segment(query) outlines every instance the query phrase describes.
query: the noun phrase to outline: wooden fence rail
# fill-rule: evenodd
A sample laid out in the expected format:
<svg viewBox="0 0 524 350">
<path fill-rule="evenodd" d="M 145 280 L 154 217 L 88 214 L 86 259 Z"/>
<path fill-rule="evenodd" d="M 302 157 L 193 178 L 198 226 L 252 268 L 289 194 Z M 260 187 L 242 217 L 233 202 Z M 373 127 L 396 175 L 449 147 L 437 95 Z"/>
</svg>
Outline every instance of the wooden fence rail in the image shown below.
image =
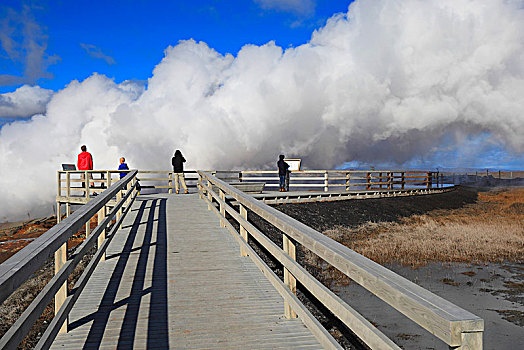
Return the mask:
<svg viewBox="0 0 524 350">
<path fill-rule="evenodd" d="M 352 188 L 365 188 L 366 190 L 381 189 L 404 189 L 407 187 L 414 187 L 435 188 L 443 186 L 441 174 L 437 172 L 423 171 L 391 171 L 387 170 L 369 171 L 316 170 L 304 170 L 302 171 L 292 171 L 290 174 L 289 185 L 290 189 L 312 189 L 317 188 L 326 192 L 333 190 L 344 190 L 348 191 Z M 256 182 L 265 181 L 268 188 L 275 188 L 279 186 L 278 171 L 244 171 L 240 172 L 239 180 L 245 182 L 255 181 Z"/>
<path fill-rule="evenodd" d="M 343 191 L 348 191 L 352 189 L 378 190 L 382 189 L 387 190 L 413 188 L 425 188 L 429 189 L 443 187 L 442 174 L 437 172 L 423 171 L 349 171 L 327 170 L 305 170 L 290 172 L 290 190 Z M 73 203 L 84 204 L 95 193 L 100 193 L 118 179 L 119 174 L 128 171 L 122 170 L 93 170 L 91 171 L 58 171 L 57 178 L 57 202 L 69 204 Z M 279 185 L 278 171 L 207 171 L 213 175 L 227 182 L 265 182 L 264 190 L 275 190 Z M 157 189 L 167 189 L 168 193 L 172 193 L 175 187 L 173 171 L 160 171 L 138 170 L 138 178 L 142 188 Z M 191 170 L 184 173 L 188 187 L 196 188 L 198 179 L 196 171 Z M 92 187 L 88 186 L 89 182 L 93 182 L 96 186 Z M 90 178 L 88 183 L 84 178 Z"/>
<path fill-rule="evenodd" d="M 240 191 L 209 173 L 198 171 L 200 178 L 198 185 L 201 198 L 207 200 L 209 209 L 215 211 L 221 220 L 221 224 L 229 229 L 241 244 L 241 254 L 250 256 L 270 279 L 275 286 L 286 285 L 286 292 L 278 288 L 286 303 L 285 316 L 292 317 L 296 313 L 327 348 L 337 347 L 303 308 L 301 304 L 297 305 L 294 296 L 297 280 L 315 297 L 371 348 L 382 349 L 399 349 L 394 343 L 348 305 L 314 278 L 301 266 L 295 260 L 296 245 L 300 244 L 330 264 L 440 339 L 454 349 L 482 349 L 483 320 L 475 315 L 430 292 L 292 218 Z M 277 278 L 246 243 L 253 238 L 267 249 L 269 253 L 284 266 L 284 282 Z M 283 232 L 283 249 L 277 246 L 247 220 L 247 211 L 253 212 Z M 240 234 L 225 218 L 226 211 L 240 226 Z M 227 195 L 239 204 L 239 212 L 225 201 Z M 218 188 L 218 193 L 213 191 L 213 187 Z"/>
<path fill-rule="evenodd" d="M 67 218 L 60 222 L 60 206 L 57 207 L 57 224 L 6 261 L 0 265 L 0 302 L 4 301 L 10 295 L 54 254 L 55 258 L 55 275 L 47 284 L 8 331 L 3 336 L 0 340 L 0 349 L 15 349 L 50 302 L 55 298 L 55 317 L 38 343 L 36 348 L 47 348 L 58 332 L 63 332 L 67 330 L 67 317 L 68 313 L 84 287 L 97 262 L 104 258 L 105 249 L 125 216 L 136 196 L 136 180 L 137 170 L 131 170 L 127 176 L 115 183 L 99 196 L 95 198 L 71 214 L 68 209 Z M 76 266 L 86 254 L 97 243 L 98 250 L 74 288 L 74 293 L 68 296 L 67 287 L 68 278 Z M 86 239 L 76 248 L 75 253 L 71 257 L 67 258 L 67 242 L 83 225 L 87 226 L 92 219 L 98 213 L 98 225 L 92 232 L 86 231 Z M 110 212 L 107 207 L 112 200 L 113 204 Z M 111 223 L 116 217 L 116 224 Z M 105 233 L 110 230 L 109 235 Z"/>
<path fill-rule="evenodd" d="M 95 193 L 99 194 L 109 187 L 116 181 L 120 180 L 120 173 L 128 173 L 132 170 L 91 170 L 87 171 L 57 171 L 57 198 L 67 198 L 73 195 L 80 196 L 80 192 L 87 200 Z M 168 189 L 169 194 L 175 188 L 173 171 L 161 171 L 139 170 L 137 178 L 142 188 Z M 196 179 L 197 181 L 196 171 L 185 171 L 185 177 L 188 187 L 196 188 Z M 95 186 L 88 186 L 91 182 Z M 87 177 L 90 181 L 84 181 Z"/>
</svg>

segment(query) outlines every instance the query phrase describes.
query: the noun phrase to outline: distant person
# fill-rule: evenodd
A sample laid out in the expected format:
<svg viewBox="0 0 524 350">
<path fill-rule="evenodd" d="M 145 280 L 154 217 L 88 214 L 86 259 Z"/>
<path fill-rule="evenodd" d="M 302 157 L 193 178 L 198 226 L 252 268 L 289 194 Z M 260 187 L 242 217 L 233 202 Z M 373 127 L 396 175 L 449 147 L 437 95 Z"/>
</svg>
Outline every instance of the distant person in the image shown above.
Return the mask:
<svg viewBox="0 0 524 350">
<path fill-rule="evenodd" d="M 120 164 L 118 168 L 118 170 L 129 170 L 129 169 L 128 165 L 125 163 L 125 159 L 126 158 L 122 157 L 120 159 Z M 127 172 L 121 172 L 120 175 L 120 179 L 121 179 L 127 175 L 129 173 Z"/>
<path fill-rule="evenodd" d="M 84 144 L 81 147 L 81 152 L 82 153 L 78 154 L 77 165 L 78 170 L 93 170 L 93 160 L 92 156 L 88 151 L 87 153 L 87 148 Z M 82 180 L 85 180 L 85 174 L 82 174 Z M 87 181 L 92 178 L 91 174 L 88 175 L 89 179 Z M 94 187 L 94 182 L 91 182 L 91 187 Z M 82 186 L 85 187 L 85 181 Z"/>
<path fill-rule="evenodd" d="M 173 169 L 175 177 L 175 184 L 176 194 L 179 194 L 179 181 L 180 181 L 185 190 L 186 195 L 188 192 L 184 176 L 183 163 L 186 162 L 186 161 L 182 154 L 180 150 L 176 150 L 174 156 L 173 158 L 172 156 L 172 161 Z"/>
<path fill-rule="evenodd" d="M 283 192 L 287 191 L 286 186 L 286 177 L 288 174 L 289 165 L 284 161 L 285 156 L 284 155 L 280 155 L 277 164 L 279 175 L 279 183 L 280 187 L 279 192 Z"/>
</svg>

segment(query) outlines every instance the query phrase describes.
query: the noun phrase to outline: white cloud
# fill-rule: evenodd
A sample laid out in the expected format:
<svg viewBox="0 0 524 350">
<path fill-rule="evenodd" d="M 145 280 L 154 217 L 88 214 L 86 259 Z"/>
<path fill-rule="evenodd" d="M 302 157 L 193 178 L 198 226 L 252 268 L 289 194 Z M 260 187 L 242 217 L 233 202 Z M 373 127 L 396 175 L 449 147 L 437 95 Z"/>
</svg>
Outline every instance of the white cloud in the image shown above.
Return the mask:
<svg viewBox="0 0 524 350">
<path fill-rule="evenodd" d="M 290 12 L 302 16 L 307 16 L 313 14 L 315 10 L 316 4 L 316 0 L 255 0 L 256 3 L 264 9 L 272 10 L 276 10 L 286 12 Z"/>
<path fill-rule="evenodd" d="M 524 11 L 519 3 L 497 0 L 487 2 L 479 0 L 403 1 L 376 0 L 354 2 L 346 15 L 338 15 L 313 34 L 308 44 L 286 50 L 271 43 L 261 46 L 247 45 L 235 56 L 223 56 L 203 43 L 184 41 L 166 50 L 164 59 L 155 68 L 145 90 L 141 84 L 116 84 L 108 78 L 96 74 L 82 82 L 74 82 L 51 98 L 45 116 L 32 117 L 31 122 L 13 122 L 0 130 L 0 188 L 3 197 L 0 214 L 15 218 L 21 211 L 47 214 L 54 198 L 55 172 L 61 163 L 74 162 L 79 146 L 85 143 L 93 154 L 97 169 L 116 168 L 120 156 L 125 156 L 130 166 L 145 169 L 169 169 L 172 152 L 178 148 L 186 155 L 188 169 L 240 169 L 273 168 L 279 154 L 302 158 L 306 167 L 328 169 L 348 161 L 397 164 L 432 155 L 441 148 L 459 147 L 476 135 L 488 136 L 516 156 L 524 153 Z M 38 169 L 38 179 L 27 175 L 21 187 L 19 178 Z M 470 157 L 483 157 L 478 152 Z"/>
<path fill-rule="evenodd" d="M 109 65 L 115 64 L 116 63 L 113 57 L 109 56 L 102 52 L 102 50 L 94 45 L 90 44 L 80 43 L 79 45 L 85 50 L 88 55 L 94 58 L 103 60 Z"/>
<path fill-rule="evenodd" d="M 41 114 L 45 113 L 47 104 L 50 100 L 53 94 L 52 90 L 45 89 L 35 86 L 24 85 L 15 91 L 10 93 L 0 94 L 0 119 L 7 118 L 26 118 L 37 114 Z"/>
<path fill-rule="evenodd" d="M 24 5 L 22 10 L 18 12 L 11 8 L 6 8 L 6 17 L 0 19 L 0 43 L 7 59 L 13 62 L 22 63 L 24 68 L 18 75 L 14 74 L 0 74 L 0 86 L 7 86 L 25 84 L 34 84 L 38 79 L 45 78 L 52 78 L 52 74 L 47 71 L 48 67 L 58 62 L 61 59 L 56 55 L 50 55 L 46 52 L 48 37 L 40 26 L 35 20 L 30 6 Z"/>
</svg>

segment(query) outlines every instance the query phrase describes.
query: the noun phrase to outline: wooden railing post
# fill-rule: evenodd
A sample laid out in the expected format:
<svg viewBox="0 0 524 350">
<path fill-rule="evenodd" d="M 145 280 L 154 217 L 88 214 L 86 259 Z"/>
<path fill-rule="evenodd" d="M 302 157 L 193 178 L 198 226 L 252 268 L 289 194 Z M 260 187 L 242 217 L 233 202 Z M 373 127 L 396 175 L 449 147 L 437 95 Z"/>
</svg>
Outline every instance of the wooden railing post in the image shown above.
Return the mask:
<svg viewBox="0 0 524 350">
<path fill-rule="evenodd" d="M 98 219 L 98 224 L 100 225 L 103 220 L 105 219 L 106 215 L 106 207 L 105 205 L 98 211 L 97 215 Z M 105 228 L 98 237 L 97 240 L 97 249 L 101 246 L 105 239 L 106 232 Z M 105 260 L 105 253 L 101 258 L 102 261 Z"/>
<path fill-rule="evenodd" d="M 56 207 L 56 223 L 58 224 L 61 220 L 61 203 L 58 201 L 57 200 Z"/>
<path fill-rule="evenodd" d="M 284 252 L 288 255 L 294 260 L 296 261 L 296 247 L 295 242 L 290 239 L 286 234 L 283 234 L 283 248 Z M 296 295 L 296 278 L 290 273 L 288 269 L 284 267 L 284 284 L 290 289 L 292 293 Z M 295 312 L 288 303 L 284 300 L 284 307 L 285 317 L 289 319 L 292 318 L 297 318 L 297 314 Z"/>
<path fill-rule="evenodd" d="M 367 184 L 366 188 L 367 190 L 371 189 L 371 173 L 369 172 L 367 172 Z"/>
<path fill-rule="evenodd" d="M 382 177 L 383 173 L 379 172 L 381 173 L 377 173 L 379 174 L 379 187 L 381 190 L 383 185 L 382 184 L 383 180 Z"/>
<path fill-rule="evenodd" d="M 66 241 L 54 254 L 54 271 L 55 275 L 58 273 L 67 260 L 67 248 L 68 242 Z M 60 288 L 55 295 L 54 300 L 54 311 L 56 315 L 67 297 L 67 280 Z M 60 329 L 58 333 L 67 333 L 67 328 L 68 324 L 67 319 Z M 66 205 L 66 215 L 69 216 L 70 214 L 70 205 L 68 202 Z M 57 223 L 61 221 L 57 215 Z M 59 208 L 56 213 L 59 214 Z"/>
<path fill-rule="evenodd" d="M 402 172 L 401 175 L 401 188 L 404 189 L 405 187 L 405 172 Z"/>
<path fill-rule="evenodd" d="M 220 203 L 220 212 L 221 216 L 220 219 L 220 223 L 221 227 L 226 227 L 225 222 L 225 205 L 222 203 Z M 225 201 L 225 193 L 222 191 L 224 190 L 219 189 L 219 198 L 223 201 Z"/>
<path fill-rule="evenodd" d="M 172 185 L 173 173 L 171 172 L 169 172 L 168 181 L 169 190 L 168 191 L 169 194 L 172 194 Z"/>
<path fill-rule="evenodd" d="M 212 200 L 213 198 L 211 193 L 212 187 L 211 181 L 207 180 L 207 192 L 208 206 L 208 210 L 211 210 L 212 208 Z"/>
<path fill-rule="evenodd" d="M 387 188 L 389 189 L 393 189 L 393 174 L 392 172 L 388 172 L 388 177 L 387 179 L 388 183 Z"/>
<path fill-rule="evenodd" d="M 325 171 L 324 176 L 324 191 L 327 192 L 328 192 L 329 188 L 328 171 Z"/>
<path fill-rule="evenodd" d="M 432 179 L 433 173 L 431 172 L 427 172 L 426 180 L 427 182 L 427 187 L 428 189 L 432 187 Z"/>
<path fill-rule="evenodd" d="M 345 186 L 346 191 L 349 191 L 350 187 L 350 174 L 348 171 L 346 174 L 346 188 Z"/>
<path fill-rule="evenodd" d="M 90 225 L 91 221 L 91 219 L 88 219 L 85 225 L 85 234 L 86 238 L 90 235 L 91 229 Z"/>
<path fill-rule="evenodd" d="M 107 181 L 106 179 L 107 184 L 107 188 L 109 188 L 111 186 L 112 178 L 111 180 L 111 175 L 110 171 L 107 171 Z"/>
<path fill-rule="evenodd" d="M 240 225 L 240 234 L 243 239 L 247 244 L 248 242 L 248 233 L 247 231 L 241 223 Z M 239 204 L 240 211 L 240 215 L 247 221 L 247 211 L 245 207 L 241 204 Z M 242 257 L 248 256 L 248 254 L 246 250 L 241 246 L 240 253 Z"/>
<path fill-rule="evenodd" d="M 90 194 L 90 190 L 89 175 L 88 171 L 86 171 L 84 172 L 85 186 L 85 197 L 88 198 L 89 198 Z"/>
<path fill-rule="evenodd" d="M 449 347 L 450 350 L 483 350 L 483 332 L 461 332 L 461 345 L 457 347 Z"/>
<path fill-rule="evenodd" d="M 198 173 L 198 177 L 197 188 L 199 193 L 199 197 L 200 199 L 204 199 L 204 187 L 199 183 L 203 183 L 203 179 L 201 175 L 199 174 Z"/>
<path fill-rule="evenodd" d="M 119 190 L 116 196 L 116 203 L 119 203 L 122 199 L 122 190 Z M 118 221 L 122 215 L 123 209 L 122 211 L 122 207 L 120 207 L 116 214 L 116 220 Z"/>
<path fill-rule="evenodd" d="M 66 174 L 66 197 L 69 198 L 71 194 L 71 184 L 70 177 L 71 179 L 71 174 L 72 173 L 68 172 Z"/>
<path fill-rule="evenodd" d="M 130 192 L 133 184 L 132 185 L 132 181 L 130 181 L 126 186 L 126 194 Z M 128 196 L 128 198 L 125 203 L 125 207 L 127 208 L 132 199 L 132 195 Z"/>
<path fill-rule="evenodd" d="M 57 173 L 57 196 L 61 196 L 61 173 L 59 170 Z"/>
</svg>

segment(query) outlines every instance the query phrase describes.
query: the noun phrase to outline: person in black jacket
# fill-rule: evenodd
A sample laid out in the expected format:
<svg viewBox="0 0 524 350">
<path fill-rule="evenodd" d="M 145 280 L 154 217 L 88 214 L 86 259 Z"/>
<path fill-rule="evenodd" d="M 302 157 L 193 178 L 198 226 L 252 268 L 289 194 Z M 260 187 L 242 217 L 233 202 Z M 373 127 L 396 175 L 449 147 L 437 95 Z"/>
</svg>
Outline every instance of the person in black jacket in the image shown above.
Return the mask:
<svg viewBox="0 0 524 350">
<path fill-rule="evenodd" d="M 279 175 L 280 192 L 284 192 L 288 190 L 286 187 L 286 177 L 288 174 L 289 165 L 284 160 L 285 156 L 280 154 L 278 163 L 277 164 Z"/>
<path fill-rule="evenodd" d="M 175 177 L 175 187 L 177 195 L 179 192 L 179 180 L 184 188 L 186 195 L 188 192 L 187 187 L 185 181 L 184 175 L 183 164 L 186 161 L 182 154 L 180 150 L 176 150 L 174 156 L 173 158 L 172 156 L 172 161 L 173 169 Z"/>
</svg>

